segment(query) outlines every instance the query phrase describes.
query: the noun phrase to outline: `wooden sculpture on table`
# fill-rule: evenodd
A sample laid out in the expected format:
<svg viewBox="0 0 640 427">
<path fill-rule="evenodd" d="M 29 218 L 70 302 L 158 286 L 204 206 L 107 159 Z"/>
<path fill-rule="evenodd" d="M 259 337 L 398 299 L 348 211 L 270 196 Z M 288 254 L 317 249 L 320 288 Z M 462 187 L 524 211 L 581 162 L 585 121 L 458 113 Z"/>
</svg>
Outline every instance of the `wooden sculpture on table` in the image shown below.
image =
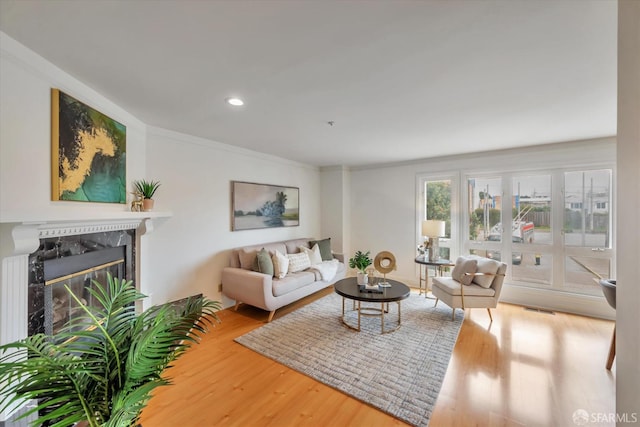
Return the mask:
<svg viewBox="0 0 640 427">
<path fill-rule="evenodd" d="M 377 284 L 381 287 L 387 287 L 391 286 L 386 280 L 386 275 L 396 269 L 396 261 L 395 257 L 391 252 L 387 251 L 382 251 L 375 256 L 374 262 L 374 266 L 376 270 L 383 274 L 383 281 Z"/>
</svg>

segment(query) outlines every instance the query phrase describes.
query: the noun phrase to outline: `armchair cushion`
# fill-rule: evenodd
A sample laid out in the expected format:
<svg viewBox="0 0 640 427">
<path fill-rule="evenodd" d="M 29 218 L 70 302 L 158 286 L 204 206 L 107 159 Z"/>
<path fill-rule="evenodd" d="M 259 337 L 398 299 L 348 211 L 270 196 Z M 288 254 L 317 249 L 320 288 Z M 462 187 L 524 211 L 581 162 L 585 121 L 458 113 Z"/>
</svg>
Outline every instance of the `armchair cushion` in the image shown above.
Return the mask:
<svg viewBox="0 0 640 427">
<path fill-rule="evenodd" d="M 474 284 L 466 285 L 463 290 L 459 281 L 457 281 L 452 277 L 437 277 L 433 279 L 433 286 L 439 288 L 450 295 L 456 296 L 460 296 L 464 290 L 464 296 L 476 296 L 491 297 L 495 296 L 495 290 L 492 288 L 485 288 Z"/>
<path fill-rule="evenodd" d="M 462 257 L 458 257 L 455 265 L 453 271 L 452 269 L 451 277 L 455 280 L 465 285 L 470 285 L 474 278 L 473 274 L 476 273 L 477 269 L 478 260 Z"/>
<path fill-rule="evenodd" d="M 472 282 L 484 288 L 488 288 L 492 286 L 491 285 L 500 266 L 500 262 L 486 258 L 477 258 L 477 269 L 476 273 L 481 273 L 485 275 L 479 275 L 473 276 Z"/>
</svg>

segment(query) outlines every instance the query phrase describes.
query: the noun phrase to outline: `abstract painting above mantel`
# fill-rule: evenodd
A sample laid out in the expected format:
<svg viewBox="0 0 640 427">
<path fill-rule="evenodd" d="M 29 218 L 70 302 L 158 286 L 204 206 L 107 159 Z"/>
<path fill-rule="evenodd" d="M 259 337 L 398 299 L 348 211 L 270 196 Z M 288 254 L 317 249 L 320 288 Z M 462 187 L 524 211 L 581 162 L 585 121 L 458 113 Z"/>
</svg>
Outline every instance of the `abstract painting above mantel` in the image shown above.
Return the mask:
<svg viewBox="0 0 640 427">
<path fill-rule="evenodd" d="M 232 207 L 232 230 L 236 231 L 252 229 L 280 227 L 299 226 L 299 188 L 237 181 L 231 181 Z"/>
<path fill-rule="evenodd" d="M 57 89 L 52 89 L 52 200 L 116 203 L 126 204 L 126 127 L 118 122 Z"/>
</svg>

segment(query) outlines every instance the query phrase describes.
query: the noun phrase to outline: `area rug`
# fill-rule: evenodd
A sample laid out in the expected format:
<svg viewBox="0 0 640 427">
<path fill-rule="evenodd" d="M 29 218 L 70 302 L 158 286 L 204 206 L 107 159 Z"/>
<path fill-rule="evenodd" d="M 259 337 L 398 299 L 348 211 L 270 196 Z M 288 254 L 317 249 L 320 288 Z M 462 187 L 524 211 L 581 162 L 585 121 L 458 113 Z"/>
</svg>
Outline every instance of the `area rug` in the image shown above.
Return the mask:
<svg viewBox="0 0 640 427">
<path fill-rule="evenodd" d="M 412 425 L 427 426 L 443 380 L 464 316 L 463 310 L 457 310 L 455 320 L 451 320 L 451 309 L 440 302 L 434 309 L 432 301 L 414 293 L 401 304 L 402 324 L 398 330 L 382 335 L 380 329 L 381 323 L 378 317 L 362 317 L 361 332 L 345 327 L 340 320 L 342 298 L 336 294 L 331 294 L 234 340 L 259 353 L 356 398 Z M 390 303 L 390 313 L 385 314 L 385 329 L 395 328 L 397 321 L 397 303 Z M 350 324 L 357 325 L 357 313 L 349 310 L 346 317 Z M 351 301 L 347 300 L 346 309 L 352 308 Z"/>
</svg>

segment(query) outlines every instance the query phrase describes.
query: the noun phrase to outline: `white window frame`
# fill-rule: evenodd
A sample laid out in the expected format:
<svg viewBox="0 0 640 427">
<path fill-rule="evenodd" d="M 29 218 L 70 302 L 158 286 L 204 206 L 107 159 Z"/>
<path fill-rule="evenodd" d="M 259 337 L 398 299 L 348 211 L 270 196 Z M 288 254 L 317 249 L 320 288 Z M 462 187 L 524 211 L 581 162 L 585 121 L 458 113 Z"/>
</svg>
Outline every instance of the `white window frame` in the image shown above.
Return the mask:
<svg viewBox="0 0 640 427">
<path fill-rule="evenodd" d="M 472 250 L 500 250 L 501 258 L 508 266 L 505 280 L 514 286 L 520 286 L 567 293 L 572 295 L 589 296 L 588 292 L 584 294 L 572 292 L 563 287 L 565 276 L 565 257 L 572 255 L 610 259 L 610 267 L 612 275 L 616 268 L 615 245 L 615 214 L 613 210 L 616 205 L 615 199 L 615 166 L 610 164 L 593 164 L 589 165 L 549 169 L 544 168 L 515 171 L 498 171 L 494 169 L 490 171 L 475 170 L 463 173 L 460 182 L 460 200 L 463 211 L 460 236 L 462 254 L 467 254 Z M 507 214 L 505 211 L 505 200 L 511 200 L 514 194 L 513 179 L 519 177 L 535 176 L 537 175 L 551 175 L 551 183 L 552 213 L 551 211 L 552 244 L 520 244 L 512 242 L 512 232 L 510 226 L 503 226 L 503 234 L 500 242 L 470 240 L 469 229 L 469 201 L 466 195 L 467 181 L 472 178 L 481 179 L 501 178 L 501 221 L 504 225 L 506 220 L 510 224 L 512 220 L 510 202 Z M 563 230 L 565 202 L 564 179 L 565 172 L 582 171 L 611 170 L 610 193 L 610 248 L 573 247 L 565 245 Z M 540 284 L 514 279 L 512 273 L 511 256 L 513 251 L 528 252 L 538 252 L 551 255 L 553 260 L 550 284 Z"/>
<path fill-rule="evenodd" d="M 416 218 L 416 247 L 424 243 L 425 239 L 422 235 L 421 228 L 422 222 L 426 217 L 426 183 L 438 181 L 450 181 L 451 195 L 451 235 L 449 239 L 441 238 L 439 242 L 440 247 L 447 247 L 450 251 L 450 256 L 454 261 L 459 255 L 460 228 L 459 189 L 460 176 L 457 172 L 453 174 L 418 174 L 416 178 L 416 199 L 418 202 Z"/>
</svg>

